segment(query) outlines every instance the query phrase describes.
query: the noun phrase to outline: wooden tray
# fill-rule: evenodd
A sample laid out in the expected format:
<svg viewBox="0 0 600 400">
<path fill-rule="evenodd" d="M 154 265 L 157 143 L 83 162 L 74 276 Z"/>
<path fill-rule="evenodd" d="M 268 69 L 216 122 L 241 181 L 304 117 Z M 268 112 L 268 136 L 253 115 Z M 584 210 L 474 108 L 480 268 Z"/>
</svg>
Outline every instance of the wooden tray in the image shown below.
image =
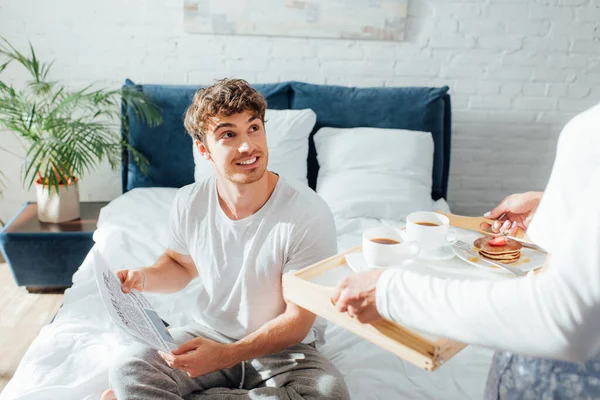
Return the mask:
<svg viewBox="0 0 600 400">
<path fill-rule="evenodd" d="M 294 273 L 283 275 L 283 290 L 285 298 L 314 313 L 393 353 L 399 357 L 419 367 L 429 371 L 433 371 L 465 347 L 467 345 L 454 341 L 441 338 L 433 338 L 428 335 L 422 334 L 389 320 L 382 319 L 371 324 L 363 324 L 353 319 L 346 314 L 338 312 L 330 300 L 334 293 L 333 281 L 326 286 L 315 282 L 321 277 L 339 268 L 348 268 L 345 259 L 346 254 L 361 251 L 361 245 L 347 251 L 324 260 Z M 480 223 L 484 221 L 490 223 L 494 221 L 481 217 L 467 217 L 439 212 L 448 217 L 452 226 L 488 235 L 490 232 L 481 230 Z M 516 236 L 523 237 L 523 232 L 519 231 Z"/>
<path fill-rule="evenodd" d="M 283 275 L 283 289 L 284 295 L 287 299 L 316 314 L 393 353 L 419 367 L 429 371 L 434 370 L 466 346 L 461 343 L 445 339 L 438 339 L 434 340 L 389 320 L 382 319 L 370 324 L 363 324 L 353 319 L 346 314 L 338 312 L 330 300 L 335 289 L 313 282 L 312 280 L 334 269 L 346 266 L 345 255 L 354 252 L 361 251 L 361 245 L 350 250 L 327 259 L 294 273 Z"/>
<path fill-rule="evenodd" d="M 495 220 L 490 219 L 482 217 L 471 217 L 452 214 L 439 211 L 435 211 L 436 213 L 447 216 L 451 225 L 455 227 L 469 230 L 477 232 L 486 235 L 493 235 L 493 233 L 489 231 L 480 229 L 480 225 L 482 222 L 486 222 L 491 225 Z M 518 227 L 515 237 L 521 238 L 525 237 L 525 231 Z"/>
</svg>

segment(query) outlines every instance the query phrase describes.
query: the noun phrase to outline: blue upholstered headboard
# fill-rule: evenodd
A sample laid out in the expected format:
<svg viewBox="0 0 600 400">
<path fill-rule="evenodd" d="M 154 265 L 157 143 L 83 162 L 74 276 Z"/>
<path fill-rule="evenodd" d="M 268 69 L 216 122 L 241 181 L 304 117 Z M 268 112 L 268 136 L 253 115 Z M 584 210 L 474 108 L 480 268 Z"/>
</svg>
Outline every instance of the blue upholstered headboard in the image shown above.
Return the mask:
<svg viewBox="0 0 600 400">
<path fill-rule="evenodd" d="M 447 87 L 437 88 L 353 88 L 337 86 L 317 85 L 295 82 L 254 85 L 265 97 L 270 109 L 298 109 L 311 108 L 317 115 L 317 123 L 309 142 L 308 173 L 310 187 L 315 188 L 318 169 L 316 154 L 312 138 L 317 130 L 324 126 L 342 128 L 367 127 L 405 129 L 431 132 L 434 140 L 434 161 L 432 199 L 446 198 L 450 163 L 451 129 L 451 105 Z M 129 143 L 142 152 L 149 160 L 150 166 L 146 174 L 142 174 L 128 151 L 123 153 L 122 181 L 124 192 L 137 187 L 181 187 L 194 181 L 194 164 L 192 150 L 192 140 L 186 133 L 183 124 L 183 115 L 198 87 L 162 85 L 136 85 L 127 79 L 125 86 L 137 88 L 154 100 L 162 108 L 163 122 L 159 127 L 151 128 L 140 122 L 130 110 L 123 110 L 127 117 Z"/>
</svg>

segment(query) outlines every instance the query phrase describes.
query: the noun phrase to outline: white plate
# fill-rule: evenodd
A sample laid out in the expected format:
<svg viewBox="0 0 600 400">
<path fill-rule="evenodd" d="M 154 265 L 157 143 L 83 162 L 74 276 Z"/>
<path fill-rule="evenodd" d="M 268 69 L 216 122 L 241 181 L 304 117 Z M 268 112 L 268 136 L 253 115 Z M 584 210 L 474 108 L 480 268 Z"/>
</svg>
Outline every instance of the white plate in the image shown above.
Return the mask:
<svg viewBox="0 0 600 400">
<path fill-rule="evenodd" d="M 507 265 L 515 267 L 525 272 L 536 269 L 544 264 L 547 255 L 548 254 L 524 247 L 521 250 L 522 255 L 519 261 Z M 473 250 L 476 256 L 470 255 L 465 251 L 453 245 L 452 249 L 457 256 L 458 257 L 469 264 L 481 269 L 492 272 L 510 274 L 510 272 L 496 267 L 484 261 L 482 261 L 481 256 L 478 255 L 476 250 Z M 468 244 L 472 245 L 475 240 L 482 235 L 474 234 L 468 234 L 460 235 L 458 239 Z"/>
</svg>

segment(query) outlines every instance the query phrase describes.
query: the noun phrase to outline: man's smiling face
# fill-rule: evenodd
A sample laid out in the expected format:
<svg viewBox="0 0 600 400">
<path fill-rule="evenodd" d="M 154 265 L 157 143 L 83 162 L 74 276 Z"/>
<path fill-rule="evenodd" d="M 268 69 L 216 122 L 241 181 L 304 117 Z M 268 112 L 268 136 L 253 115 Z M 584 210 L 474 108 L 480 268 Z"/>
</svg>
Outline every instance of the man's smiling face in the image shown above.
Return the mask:
<svg viewBox="0 0 600 400">
<path fill-rule="evenodd" d="M 196 146 L 204 158 L 213 162 L 217 175 L 234 183 L 247 184 L 255 182 L 261 179 L 266 171 L 268 160 L 268 151 L 264 123 L 259 116 L 247 110 L 230 116 L 220 115 L 212 117 L 208 120 L 207 132 L 204 142 L 196 141 Z"/>
</svg>

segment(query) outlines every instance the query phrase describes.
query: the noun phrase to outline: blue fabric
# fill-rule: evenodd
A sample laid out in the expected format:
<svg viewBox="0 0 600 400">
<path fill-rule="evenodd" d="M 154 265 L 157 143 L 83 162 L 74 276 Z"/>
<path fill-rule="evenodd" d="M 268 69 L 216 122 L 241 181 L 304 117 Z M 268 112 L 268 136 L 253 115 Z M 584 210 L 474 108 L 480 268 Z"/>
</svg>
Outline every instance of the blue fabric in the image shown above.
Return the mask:
<svg viewBox="0 0 600 400">
<path fill-rule="evenodd" d="M 266 97 L 269 109 L 296 109 L 311 108 L 317 115 L 317 123 L 309 142 L 309 156 L 307 162 L 309 185 L 315 189 L 318 166 L 313 139 L 314 133 L 323 126 L 344 128 L 359 127 L 372 127 L 417 130 L 432 132 L 435 145 L 432 196 L 436 200 L 446 196 L 450 161 L 451 127 L 450 97 L 447 93 L 448 88 L 354 88 L 308 84 L 297 82 L 275 84 L 253 85 Z M 127 110 L 130 143 L 148 158 L 150 165 L 147 175 L 143 175 L 135 163 L 131 162 L 131 153 L 125 152 L 123 156 L 123 192 L 138 187 L 180 187 L 193 182 L 194 168 L 191 139 L 186 133 L 183 124 L 183 115 L 198 87 L 158 85 L 136 85 L 127 79 L 125 86 L 135 87 L 147 94 L 162 107 L 164 122 L 159 127 L 149 128 L 137 120 L 131 110 Z"/>
<path fill-rule="evenodd" d="M 72 283 L 72 277 L 82 263 L 94 243 L 93 238 L 93 232 L 32 233 L 0 232 L 0 248 L 12 272 L 15 281 L 18 286 L 63 287 L 70 287 Z"/>
<path fill-rule="evenodd" d="M 292 82 L 292 94 L 291 105 L 292 109 L 312 108 L 317 114 L 317 122 L 312 136 L 322 127 L 348 128 L 363 127 L 402 129 L 431 132 L 434 140 L 434 162 L 432 196 L 434 200 L 446 197 L 450 157 L 451 123 L 450 99 L 447 93 L 449 87 L 433 88 L 414 87 L 398 88 L 355 88 L 336 86 L 316 85 L 297 82 Z M 311 139 L 309 154 L 309 184 L 314 188 L 318 169 L 314 144 Z"/>
<path fill-rule="evenodd" d="M 123 192 L 138 187 L 180 187 L 194 182 L 194 163 L 192 150 L 192 139 L 186 132 L 183 123 L 183 119 L 186 109 L 190 105 L 198 86 L 146 85 L 136 85 L 128 79 L 124 86 L 138 88 L 161 107 L 163 119 L 161 126 L 151 128 L 139 121 L 131 109 L 127 110 L 127 117 L 129 125 L 129 143 L 147 157 L 150 165 L 146 175 L 142 174 L 136 163 L 132 161 L 131 152 L 124 153 L 123 186 Z M 289 84 L 265 84 L 253 86 L 265 96 L 269 108 L 276 109 L 289 109 Z"/>
<path fill-rule="evenodd" d="M 518 400 L 522 399 L 559 400 L 583 400 L 600 399 L 600 354 L 585 363 L 574 363 L 544 359 L 520 355 L 507 352 L 497 352 L 494 356 L 486 385 L 484 399 L 489 400 Z"/>
</svg>

